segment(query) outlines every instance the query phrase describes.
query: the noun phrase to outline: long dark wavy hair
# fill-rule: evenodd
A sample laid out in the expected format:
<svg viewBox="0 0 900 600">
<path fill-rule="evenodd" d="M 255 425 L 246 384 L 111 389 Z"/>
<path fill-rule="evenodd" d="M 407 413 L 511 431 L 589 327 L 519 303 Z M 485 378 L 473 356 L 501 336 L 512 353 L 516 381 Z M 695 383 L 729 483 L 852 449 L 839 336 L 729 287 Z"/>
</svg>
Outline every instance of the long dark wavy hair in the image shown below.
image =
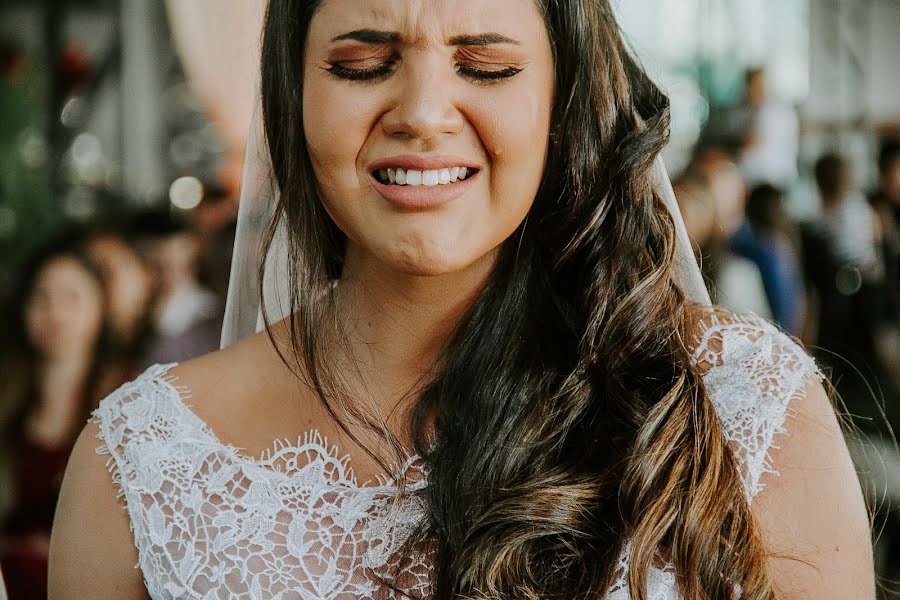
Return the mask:
<svg viewBox="0 0 900 600">
<path fill-rule="evenodd" d="M 0 355 L 0 398 L 4 405 L 0 422 L 0 451 L 14 451 L 24 440 L 24 425 L 37 406 L 39 383 L 39 366 L 43 358 L 30 340 L 26 330 L 25 313 L 41 272 L 51 263 L 62 258 L 72 259 L 89 274 L 96 286 L 102 290 L 102 276 L 99 269 L 86 254 L 84 246 L 89 234 L 85 229 L 77 226 L 64 226 L 35 251 L 20 268 L 16 283 L 17 297 L 8 313 L 9 340 L 5 340 Z M 68 433 L 72 443 L 97 404 L 103 391 L 101 383 L 104 362 L 111 358 L 109 353 L 110 333 L 108 324 L 104 321 L 93 346 L 90 366 L 79 391 L 80 407 Z"/>
<path fill-rule="evenodd" d="M 608 0 L 538 0 L 554 51 L 556 87 L 548 161 L 540 188 L 527 219 L 500 249 L 490 280 L 443 350 L 427 378 L 416 390 L 410 423 L 416 450 L 430 472 L 424 496 L 435 571 L 433 582 L 435 598 L 593 599 L 603 597 L 617 575 L 617 560 L 627 540 L 632 544 L 627 577 L 633 598 L 644 600 L 649 567 L 671 561 L 685 599 L 731 598 L 739 585 L 743 598 L 774 598 L 762 545 L 741 484 L 738 469 L 687 347 L 698 317 L 674 281 L 675 228 L 670 215 L 652 187 L 650 171 L 669 134 L 669 103 L 627 50 Z M 280 198 L 269 241 L 279 223 L 287 225 L 292 286 L 291 335 L 298 365 L 325 407 L 348 433 L 347 420 L 357 418 L 381 434 L 391 449 L 400 445 L 381 419 L 354 406 L 322 348 L 332 329 L 333 296 L 327 290 L 341 274 L 345 237 L 325 212 L 318 195 L 302 123 L 303 52 L 317 1 L 270 0 L 265 24 L 262 57 L 262 98 L 266 136 Z"/>
</svg>

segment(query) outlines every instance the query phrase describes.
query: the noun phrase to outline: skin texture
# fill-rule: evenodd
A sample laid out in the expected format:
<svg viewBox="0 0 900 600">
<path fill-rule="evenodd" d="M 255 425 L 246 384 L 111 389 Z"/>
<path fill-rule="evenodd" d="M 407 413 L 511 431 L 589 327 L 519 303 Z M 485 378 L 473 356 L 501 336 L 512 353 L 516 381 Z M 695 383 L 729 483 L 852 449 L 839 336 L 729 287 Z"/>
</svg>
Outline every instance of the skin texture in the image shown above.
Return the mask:
<svg viewBox="0 0 900 600">
<path fill-rule="evenodd" d="M 809 384 L 804 392 L 791 403 L 785 426 L 786 435 L 777 436 L 771 453 L 772 463 L 779 476 L 764 475 L 762 480 L 766 487 L 754 500 L 752 509 L 771 557 L 769 561 L 770 575 L 781 598 L 793 600 L 812 598 L 870 599 L 875 597 L 874 570 L 869 526 L 862 493 L 831 401 L 820 384 Z"/>
<path fill-rule="evenodd" d="M 305 55 L 304 125 L 323 202 L 348 239 L 346 259 L 336 299 L 348 335 L 342 346 L 331 349 L 335 360 L 351 360 L 348 377 L 359 387 L 355 396 L 371 399 L 402 434 L 403 412 L 396 410 L 403 394 L 431 363 L 459 319 L 483 287 L 498 246 L 525 218 L 543 172 L 553 94 L 551 49 L 538 12 L 527 0 L 328 0 L 313 19 Z M 767 489 L 754 505 L 767 545 L 814 564 L 811 570 L 772 560 L 777 586 L 787 590 L 780 598 L 871 598 L 871 561 L 862 503 L 843 441 L 821 387 L 815 384 L 795 406 L 795 415 L 786 427 L 791 441 L 772 466 L 783 473 L 783 488 L 766 474 Z M 336 427 L 282 363 L 263 332 L 229 348 L 176 367 L 171 374 L 190 390 L 192 408 L 222 440 L 256 456 L 276 438 L 294 439 L 314 427 L 351 456 L 359 481 L 372 480 L 381 470 Z M 56 599 L 100 597 L 146 598 L 126 517 L 101 457 L 95 454 L 97 427 L 91 423 L 77 443 L 63 487 L 51 551 L 50 597 Z M 466 196 L 434 210 L 400 211 L 372 190 L 366 165 L 397 154 L 452 154 L 479 163 L 481 179 Z M 517 76 L 490 85 L 469 80 L 456 73 L 457 64 L 474 56 L 446 43 L 454 35 L 498 32 L 521 42 L 473 57 L 482 68 L 494 68 L 486 62 L 524 68 Z M 383 79 L 365 82 L 343 80 L 326 71 L 336 61 L 358 61 L 355 68 L 367 68 L 395 57 L 398 69 Z M 400 41 L 385 48 L 331 40 L 336 36 L 362 28 L 398 32 Z M 288 343 L 284 323 L 273 326 L 276 344 Z M 791 539 L 811 540 L 809 547 L 786 546 Z"/>
</svg>

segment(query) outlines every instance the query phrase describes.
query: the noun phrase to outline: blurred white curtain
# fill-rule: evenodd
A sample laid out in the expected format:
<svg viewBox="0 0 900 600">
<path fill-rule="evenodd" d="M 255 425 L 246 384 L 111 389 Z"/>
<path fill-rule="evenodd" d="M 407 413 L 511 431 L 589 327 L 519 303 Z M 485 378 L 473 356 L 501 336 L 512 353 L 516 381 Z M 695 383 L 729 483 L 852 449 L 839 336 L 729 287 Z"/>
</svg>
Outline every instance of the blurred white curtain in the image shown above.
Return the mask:
<svg viewBox="0 0 900 600">
<path fill-rule="evenodd" d="M 236 195 L 240 185 L 243 156 L 256 96 L 262 27 L 266 0 L 165 0 L 175 44 L 191 86 L 227 146 L 227 154 L 222 173 L 223 182 Z"/>
</svg>

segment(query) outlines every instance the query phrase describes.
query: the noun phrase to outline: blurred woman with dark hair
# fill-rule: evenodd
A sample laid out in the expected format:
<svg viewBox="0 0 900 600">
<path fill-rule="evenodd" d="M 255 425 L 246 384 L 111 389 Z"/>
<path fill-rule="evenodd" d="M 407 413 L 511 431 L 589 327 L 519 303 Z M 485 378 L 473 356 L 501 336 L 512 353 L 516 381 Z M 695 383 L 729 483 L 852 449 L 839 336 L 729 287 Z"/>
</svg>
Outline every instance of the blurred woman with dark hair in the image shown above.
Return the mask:
<svg viewBox="0 0 900 600">
<path fill-rule="evenodd" d="M 73 229 L 56 238 L 28 261 L 24 267 L 19 285 L 18 305 L 12 310 L 11 339 L 0 375 L 0 400 L 4 415 L 2 445 L 12 484 L 12 503 L 2 519 L 0 534 L 0 559 L 11 597 L 17 600 L 46 597 L 47 560 L 51 525 L 62 478 L 70 452 L 82 424 L 101 396 L 110 391 L 117 381 L 109 373 L 103 352 L 107 337 L 103 285 L 98 270 L 82 251 L 84 234 Z"/>
</svg>

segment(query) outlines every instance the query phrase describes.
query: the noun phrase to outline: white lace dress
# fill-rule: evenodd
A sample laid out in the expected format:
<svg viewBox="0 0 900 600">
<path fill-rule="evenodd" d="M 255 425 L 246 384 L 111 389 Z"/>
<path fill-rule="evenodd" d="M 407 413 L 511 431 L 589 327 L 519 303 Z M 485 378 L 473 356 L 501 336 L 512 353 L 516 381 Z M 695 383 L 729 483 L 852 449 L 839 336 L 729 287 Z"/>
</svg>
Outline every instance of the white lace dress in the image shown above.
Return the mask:
<svg viewBox="0 0 900 600">
<path fill-rule="evenodd" d="M 218 599 L 341 600 L 406 598 L 383 583 L 385 574 L 401 572 L 397 585 L 414 597 L 429 597 L 430 568 L 426 556 L 397 557 L 397 551 L 420 519 L 423 510 L 416 499 L 397 506 L 391 482 L 359 486 L 352 473 L 348 460 L 313 431 L 296 443 L 277 442 L 271 452 L 261 459 L 246 458 L 237 448 L 222 443 L 187 405 L 189 394 L 168 375 L 169 366 L 155 366 L 105 399 L 94 414 L 103 444 L 97 452 L 110 455 L 109 467 L 125 501 L 146 587 L 152 599 Z M 762 474 L 771 471 L 767 453 L 782 428 L 790 401 L 819 373 L 813 361 L 787 337 L 760 319 L 712 320 L 695 352 L 695 361 L 708 368 L 703 381 L 741 465 L 745 492 L 751 500 L 763 487 Z M 649 600 L 679 600 L 672 569 L 654 569 L 649 575 Z M 627 600 L 631 597 L 623 576 L 609 589 L 608 600 Z M 628 563 L 627 544 L 618 571 L 623 574 Z"/>
</svg>

